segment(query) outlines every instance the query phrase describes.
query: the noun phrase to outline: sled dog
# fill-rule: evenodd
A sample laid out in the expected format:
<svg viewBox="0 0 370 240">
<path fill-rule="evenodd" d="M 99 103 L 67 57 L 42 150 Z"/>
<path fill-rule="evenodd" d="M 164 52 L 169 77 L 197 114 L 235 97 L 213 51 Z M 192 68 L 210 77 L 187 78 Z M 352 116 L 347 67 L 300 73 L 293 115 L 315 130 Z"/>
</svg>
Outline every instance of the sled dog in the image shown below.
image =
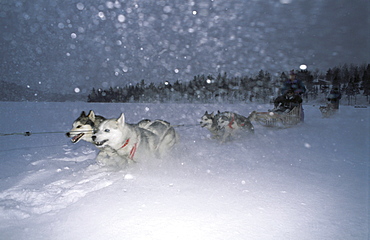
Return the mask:
<svg viewBox="0 0 370 240">
<path fill-rule="evenodd" d="M 143 119 L 145 120 L 141 120 L 138 124 L 139 127 L 150 131 L 151 132 L 155 134 L 159 137 L 159 142 L 157 148 L 157 153 L 159 157 L 161 157 L 166 153 L 178 142 L 179 138 L 173 126 L 168 122 L 164 120 L 157 119 L 157 120 L 152 121 L 148 119 Z"/>
<path fill-rule="evenodd" d="M 225 111 L 227 112 L 219 112 L 215 117 L 216 122 L 217 120 L 217 125 L 218 129 L 223 130 L 223 133 L 221 137 L 221 141 L 224 142 L 229 138 L 231 138 L 238 132 L 252 134 L 254 133 L 254 128 L 249 118 L 233 112 L 229 112 Z"/>
<path fill-rule="evenodd" d="M 217 122 L 214 112 L 210 113 L 209 114 L 207 110 L 201 118 L 200 125 L 200 126 L 207 129 L 211 132 L 213 140 L 214 139 L 219 139 L 222 134 L 223 136 L 223 130 L 219 128 Z"/>
<path fill-rule="evenodd" d="M 224 143 L 227 139 L 232 137 L 236 132 L 240 132 L 240 130 L 246 131 L 248 133 L 254 133 L 254 128 L 252 124 L 248 118 L 238 114 L 231 112 L 220 112 L 219 110 L 216 116 L 213 112 L 208 114 L 207 110 L 202 117 L 200 122 L 201 126 L 206 128 L 213 134 L 212 138 L 220 139 Z"/>
<path fill-rule="evenodd" d="M 67 131 L 66 136 L 70 138 L 73 143 L 76 143 L 82 140 L 93 143 L 92 137 L 94 132 L 94 129 L 98 127 L 104 120 L 107 120 L 103 117 L 95 114 L 91 109 L 87 116 L 83 110 L 80 116 L 74 121 L 72 125 L 72 129 L 68 132 Z"/>
<path fill-rule="evenodd" d="M 322 114 L 323 119 L 324 118 L 328 118 L 335 114 L 336 110 L 336 108 L 335 110 L 333 104 L 329 103 L 325 106 L 320 106 L 319 109 Z"/>
<path fill-rule="evenodd" d="M 168 124 L 164 121 L 157 120 L 153 122 L 149 120 L 143 120 L 136 124 L 130 124 L 125 122 L 125 115 L 122 113 L 118 119 L 109 119 L 102 122 L 97 131 L 92 137 L 95 145 L 101 150 L 96 158 L 98 162 L 104 165 L 124 165 L 131 162 L 135 162 L 142 157 L 149 156 L 160 157 L 173 146 L 176 142 L 177 137 L 173 127 Z M 163 124 L 164 126 L 159 126 Z"/>
</svg>

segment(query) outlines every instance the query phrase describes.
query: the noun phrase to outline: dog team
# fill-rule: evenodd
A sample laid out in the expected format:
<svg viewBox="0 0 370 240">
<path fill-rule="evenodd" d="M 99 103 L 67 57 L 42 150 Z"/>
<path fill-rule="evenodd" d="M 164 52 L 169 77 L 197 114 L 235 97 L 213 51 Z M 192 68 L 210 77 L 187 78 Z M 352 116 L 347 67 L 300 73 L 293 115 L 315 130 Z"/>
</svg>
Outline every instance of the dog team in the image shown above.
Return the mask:
<svg viewBox="0 0 370 240">
<path fill-rule="evenodd" d="M 118 119 L 107 119 L 101 116 L 97 115 L 92 110 L 87 114 L 83 111 L 79 117 L 73 122 L 71 130 L 65 134 L 70 137 L 72 142 L 76 143 L 83 140 L 94 144 L 100 151 L 97 156 L 97 162 L 105 166 L 124 166 L 131 162 L 136 162 L 136 159 L 141 159 L 146 156 L 150 156 L 160 158 L 168 152 L 178 141 L 178 136 L 173 127 L 168 122 L 161 120 L 152 121 L 148 119 L 145 119 L 136 124 L 132 124 L 126 123 L 123 112 Z"/>
<path fill-rule="evenodd" d="M 107 119 L 102 116 L 96 115 L 92 110 L 87 114 L 83 111 L 77 119 L 73 122 L 71 130 L 65 134 L 71 139 L 72 143 L 76 143 L 82 140 L 92 143 L 100 150 L 96 159 L 98 163 L 106 166 L 121 167 L 146 157 L 152 157 L 161 158 L 168 153 L 179 140 L 179 137 L 173 126 L 169 122 L 162 120 L 153 120 L 146 119 L 142 120 L 136 124 L 131 124 L 126 122 L 123 112 L 119 118 Z M 216 114 L 206 112 L 201 118 L 200 125 L 208 129 L 213 134 L 212 138 L 220 140 L 223 143 L 233 138 L 237 132 L 245 132 L 248 134 L 254 134 L 254 128 L 249 118 L 243 116 L 232 112 L 219 112 Z"/>
<path fill-rule="evenodd" d="M 201 118 L 200 125 L 210 131 L 213 139 L 218 139 L 223 143 L 233 138 L 237 135 L 244 135 L 245 132 L 248 136 L 249 135 L 254 133 L 254 128 L 249 117 L 246 117 L 233 112 L 222 112 L 218 111 L 217 114 L 212 113 L 208 113 L 207 110 Z"/>
</svg>

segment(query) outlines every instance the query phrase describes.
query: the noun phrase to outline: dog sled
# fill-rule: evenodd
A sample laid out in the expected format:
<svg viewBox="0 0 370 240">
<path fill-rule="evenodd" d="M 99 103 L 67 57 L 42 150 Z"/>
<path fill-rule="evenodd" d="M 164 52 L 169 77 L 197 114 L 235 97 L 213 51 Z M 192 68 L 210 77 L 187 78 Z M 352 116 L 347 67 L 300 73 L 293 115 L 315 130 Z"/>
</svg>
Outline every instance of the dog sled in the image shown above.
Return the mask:
<svg viewBox="0 0 370 240">
<path fill-rule="evenodd" d="M 270 111 L 266 112 L 259 112 L 255 111 L 251 113 L 249 118 L 253 121 L 254 121 L 265 127 L 272 127 L 285 128 L 290 127 L 296 125 L 301 122 L 303 118 L 303 115 L 302 106 L 301 105 L 294 107 L 289 113 L 281 112 L 283 113 L 278 112 L 274 112 Z"/>
</svg>

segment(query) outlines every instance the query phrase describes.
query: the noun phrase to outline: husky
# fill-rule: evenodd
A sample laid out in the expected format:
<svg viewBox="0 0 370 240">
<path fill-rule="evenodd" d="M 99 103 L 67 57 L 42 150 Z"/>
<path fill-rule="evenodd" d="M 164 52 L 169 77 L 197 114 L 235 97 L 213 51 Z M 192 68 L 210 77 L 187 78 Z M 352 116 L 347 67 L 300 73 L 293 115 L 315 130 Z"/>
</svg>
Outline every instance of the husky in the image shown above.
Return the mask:
<svg viewBox="0 0 370 240">
<path fill-rule="evenodd" d="M 225 142 L 228 138 L 232 138 L 235 134 L 241 130 L 249 134 L 254 134 L 254 127 L 249 118 L 246 117 L 233 112 L 229 112 L 225 111 L 227 112 L 220 112 L 215 116 L 215 120 L 217 124 L 218 129 L 223 130 L 223 133 L 221 137 L 221 142 Z"/>
<path fill-rule="evenodd" d="M 216 118 L 214 112 L 210 113 L 209 114 L 207 110 L 201 118 L 200 125 L 200 126 L 207 129 L 211 132 L 213 140 L 214 139 L 219 139 L 222 134 L 223 136 L 223 130 L 218 128 L 218 126 Z"/>
<path fill-rule="evenodd" d="M 102 122 L 97 131 L 92 137 L 95 145 L 101 150 L 96 158 L 98 162 L 104 165 L 114 165 L 123 166 L 132 162 L 137 162 L 137 160 L 146 156 L 155 157 L 159 158 L 177 142 L 176 132 L 167 122 L 158 120 L 154 121 L 147 120 L 143 120 L 136 124 L 130 124 L 125 122 L 125 115 L 122 113 L 118 119 L 109 119 Z"/>
<path fill-rule="evenodd" d="M 254 133 L 254 128 L 249 118 L 243 116 L 232 112 L 222 112 L 218 111 L 217 114 L 212 113 L 208 113 L 208 111 L 202 116 L 200 122 L 201 126 L 206 128 L 213 134 L 212 138 L 221 140 L 221 142 L 226 142 L 226 140 L 234 136 L 236 132 L 240 132 L 240 130 L 246 131 L 248 133 Z"/>
<path fill-rule="evenodd" d="M 320 106 L 319 109 L 322 114 L 323 119 L 324 118 L 328 118 L 335 114 L 336 112 L 336 108 L 335 110 L 333 104 L 329 103 L 325 106 Z"/>
<path fill-rule="evenodd" d="M 152 121 L 148 119 L 143 119 L 145 120 L 141 120 L 138 124 L 138 127 L 151 131 L 159 137 L 159 143 L 157 149 L 157 154 L 160 158 L 171 149 L 172 149 L 175 144 L 179 141 L 179 137 L 173 126 L 168 122 L 164 120 L 158 119 Z"/>
<path fill-rule="evenodd" d="M 92 137 L 95 129 L 105 120 L 107 120 L 103 117 L 95 114 L 91 109 L 87 116 L 83 110 L 80 116 L 74 121 L 72 125 L 72 129 L 68 132 L 66 134 L 67 137 L 71 138 L 72 143 L 76 143 L 82 140 L 92 143 L 93 143 Z"/>
</svg>

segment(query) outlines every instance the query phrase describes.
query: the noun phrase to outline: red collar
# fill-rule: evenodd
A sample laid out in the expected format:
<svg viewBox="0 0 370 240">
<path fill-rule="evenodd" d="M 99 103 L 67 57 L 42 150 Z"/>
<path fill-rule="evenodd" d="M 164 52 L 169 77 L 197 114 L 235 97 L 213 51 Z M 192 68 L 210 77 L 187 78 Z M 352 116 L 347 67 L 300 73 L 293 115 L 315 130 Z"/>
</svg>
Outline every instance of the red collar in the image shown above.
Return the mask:
<svg viewBox="0 0 370 240">
<path fill-rule="evenodd" d="M 136 142 L 130 151 L 129 158 L 129 159 L 133 160 L 135 154 L 137 149 L 137 144 Z M 125 147 L 129 144 L 130 140 L 131 139 L 127 139 L 121 148 L 124 148 Z"/>
</svg>

